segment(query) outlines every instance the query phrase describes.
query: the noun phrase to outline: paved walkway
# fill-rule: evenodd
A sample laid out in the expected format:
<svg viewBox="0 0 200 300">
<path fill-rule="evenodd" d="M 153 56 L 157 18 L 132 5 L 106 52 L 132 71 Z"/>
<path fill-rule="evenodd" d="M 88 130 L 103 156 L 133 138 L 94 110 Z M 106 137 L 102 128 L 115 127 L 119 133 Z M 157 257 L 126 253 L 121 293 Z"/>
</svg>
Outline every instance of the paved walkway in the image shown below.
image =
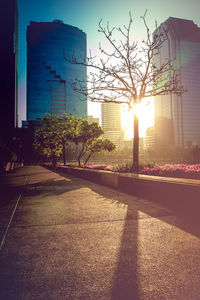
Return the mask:
<svg viewBox="0 0 200 300">
<path fill-rule="evenodd" d="M 139 299 L 150 300 L 154 299 L 185 300 L 200 299 L 200 245 L 199 220 L 195 221 L 190 217 L 177 217 L 174 212 L 144 199 L 140 199 L 78 178 L 57 174 L 39 166 L 29 166 L 14 171 L 13 173 L 0 176 L 0 300 L 7 300 L 14 299 L 21 300 L 28 299 L 43 300 L 88 299 L 135 300 Z"/>
</svg>

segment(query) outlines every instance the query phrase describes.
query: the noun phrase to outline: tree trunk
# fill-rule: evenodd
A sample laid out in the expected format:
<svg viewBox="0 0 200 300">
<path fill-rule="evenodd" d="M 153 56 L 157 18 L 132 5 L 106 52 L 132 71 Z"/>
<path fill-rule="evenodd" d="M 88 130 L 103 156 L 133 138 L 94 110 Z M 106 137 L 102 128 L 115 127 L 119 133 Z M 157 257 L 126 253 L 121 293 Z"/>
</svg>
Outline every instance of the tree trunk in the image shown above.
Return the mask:
<svg viewBox="0 0 200 300">
<path fill-rule="evenodd" d="M 80 168 L 81 164 L 81 159 L 78 155 L 77 159 L 78 161 L 78 165 Z"/>
<path fill-rule="evenodd" d="M 78 157 L 78 163 L 80 167 L 81 165 L 81 158 L 83 157 L 84 153 L 85 143 L 83 143 L 82 148 L 82 149 L 79 154 Z"/>
<path fill-rule="evenodd" d="M 53 154 L 52 161 L 53 170 L 56 171 L 57 158 L 55 154 L 54 156 Z"/>
<path fill-rule="evenodd" d="M 137 173 L 139 172 L 139 119 L 137 114 L 135 112 L 134 114 L 134 132 L 133 149 L 133 163 L 132 170 Z"/>
<path fill-rule="evenodd" d="M 66 164 L 66 145 L 64 140 L 63 142 L 63 162 L 65 166 Z"/>
<path fill-rule="evenodd" d="M 93 153 L 94 152 L 90 152 L 90 153 L 86 159 L 84 163 L 84 167 L 85 166 L 91 157 L 91 156 Z"/>
</svg>

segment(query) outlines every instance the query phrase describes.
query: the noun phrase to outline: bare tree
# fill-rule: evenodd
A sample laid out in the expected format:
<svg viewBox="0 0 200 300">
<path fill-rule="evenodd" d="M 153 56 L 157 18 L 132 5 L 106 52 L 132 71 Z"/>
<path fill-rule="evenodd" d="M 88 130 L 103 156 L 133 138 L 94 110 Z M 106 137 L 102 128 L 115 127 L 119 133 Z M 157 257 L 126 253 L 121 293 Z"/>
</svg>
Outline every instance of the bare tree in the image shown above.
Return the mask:
<svg viewBox="0 0 200 300">
<path fill-rule="evenodd" d="M 183 88 L 180 84 L 178 71 L 174 69 L 172 62 L 167 59 L 160 65 L 155 65 L 155 58 L 163 44 L 168 38 L 168 34 L 166 30 L 161 31 L 155 30 L 153 37 L 150 33 L 146 20 L 146 11 L 142 18 L 146 31 L 146 37 L 139 47 L 139 42 L 131 40 L 131 29 L 133 21 L 130 12 L 128 25 L 122 28 L 110 27 L 108 22 L 105 28 L 100 20 L 98 31 L 103 34 L 110 47 L 108 51 L 99 44 L 99 48 L 101 55 L 98 59 L 90 54 L 86 61 L 83 59 L 79 59 L 74 55 L 69 58 L 64 54 L 64 58 L 69 62 L 73 64 L 87 66 L 89 71 L 89 75 L 86 82 L 77 78 L 71 81 L 71 85 L 74 90 L 86 96 L 88 101 L 97 102 L 113 102 L 121 104 L 126 103 L 130 109 L 133 109 L 134 115 L 133 164 L 133 171 L 139 171 L 139 119 L 137 113 L 137 106 L 146 98 L 154 96 L 175 93 L 179 94 L 183 92 Z M 116 32 L 121 35 L 121 39 L 115 39 L 114 35 Z"/>
</svg>

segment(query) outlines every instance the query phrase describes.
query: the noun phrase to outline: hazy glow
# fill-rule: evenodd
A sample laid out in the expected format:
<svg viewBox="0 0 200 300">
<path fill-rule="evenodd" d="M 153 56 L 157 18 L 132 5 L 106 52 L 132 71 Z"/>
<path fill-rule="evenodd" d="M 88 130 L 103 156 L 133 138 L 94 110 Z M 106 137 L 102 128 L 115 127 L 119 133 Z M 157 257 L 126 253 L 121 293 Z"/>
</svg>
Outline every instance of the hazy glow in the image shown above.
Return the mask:
<svg viewBox="0 0 200 300">
<path fill-rule="evenodd" d="M 149 104 L 141 103 L 137 108 L 137 113 L 139 117 L 139 124 L 140 136 L 143 137 L 145 136 L 147 128 L 153 126 L 154 122 L 154 110 L 153 97 L 148 99 Z M 130 139 L 133 137 L 133 110 L 129 111 L 128 110 L 126 106 L 122 108 L 122 128 L 124 129 L 125 133 L 125 138 Z"/>
</svg>

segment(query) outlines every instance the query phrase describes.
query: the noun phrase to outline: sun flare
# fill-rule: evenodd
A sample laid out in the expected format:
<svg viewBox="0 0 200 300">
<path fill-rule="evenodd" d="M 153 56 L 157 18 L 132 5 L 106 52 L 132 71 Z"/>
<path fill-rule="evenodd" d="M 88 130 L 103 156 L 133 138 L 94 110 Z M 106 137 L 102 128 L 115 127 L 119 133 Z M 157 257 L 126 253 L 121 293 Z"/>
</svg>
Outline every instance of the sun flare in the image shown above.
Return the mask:
<svg viewBox="0 0 200 300">
<path fill-rule="evenodd" d="M 146 133 L 146 129 L 154 125 L 154 110 L 153 97 L 148 99 L 148 104 L 144 103 L 141 103 L 137 108 L 137 113 L 139 117 L 139 125 L 140 137 L 144 137 Z M 129 111 L 128 110 L 126 106 L 122 106 L 122 127 L 125 132 L 125 138 L 130 140 L 133 136 L 133 110 Z"/>
</svg>

